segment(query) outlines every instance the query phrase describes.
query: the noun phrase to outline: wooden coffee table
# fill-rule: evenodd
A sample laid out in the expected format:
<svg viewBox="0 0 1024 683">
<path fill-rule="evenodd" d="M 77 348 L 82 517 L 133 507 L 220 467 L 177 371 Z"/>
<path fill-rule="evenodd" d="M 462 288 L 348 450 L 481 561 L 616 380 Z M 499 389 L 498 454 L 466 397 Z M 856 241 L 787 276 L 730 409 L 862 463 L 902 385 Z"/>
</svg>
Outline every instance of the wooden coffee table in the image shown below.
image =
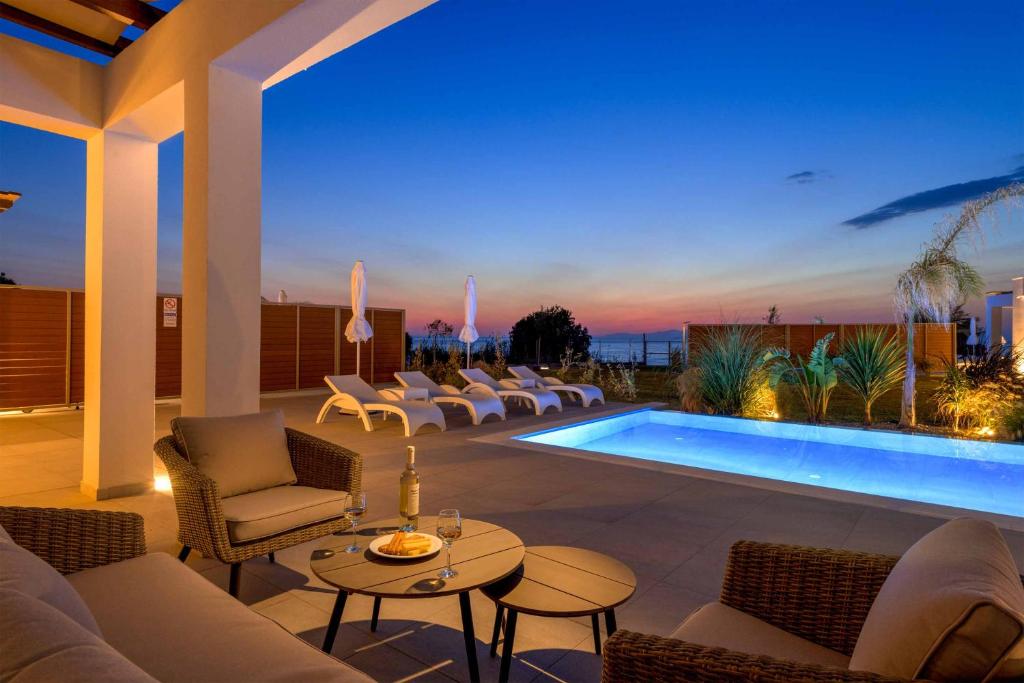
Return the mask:
<svg viewBox="0 0 1024 683">
<path fill-rule="evenodd" d="M 327 628 L 323 648 L 326 653 L 332 650 L 348 595 L 354 593 L 375 597 L 370 630 L 376 629 L 382 599 L 417 599 L 458 595 L 460 605 L 470 678 L 475 683 L 479 681 L 479 675 L 469 591 L 499 581 L 513 573 L 522 563 L 525 552 L 522 541 L 513 533 L 497 525 L 470 519 L 462 519 L 462 537 L 452 546 L 452 565 L 459 575 L 450 579 L 440 579 L 437 574 L 446 564 L 445 551 L 422 560 L 410 561 L 390 560 L 376 556 L 368 550 L 369 543 L 376 535 L 375 529 L 395 529 L 401 522 L 396 518 L 361 524 L 360 546 L 364 549 L 359 553 L 346 553 L 343 549 L 350 544 L 350 534 L 342 533 L 326 537 L 321 546 L 311 554 L 311 569 L 318 578 L 340 589 Z M 436 517 L 420 517 L 419 524 L 420 533 L 432 534 L 436 528 Z"/>
<path fill-rule="evenodd" d="M 636 577 L 630 568 L 611 557 L 585 549 L 556 546 L 527 547 L 522 565 L 506 579 L 483 588 L 482 592 L 496 603 L 497 611 L 491 645 L 491 657 L 496 655 L 504 611 L 508 611 L 505 627 L 505 638 L 502 650 L 499 681 L 503 683 L 508 680 L 518 612 L 547 617 L 591 616 L 595 651 L 601 655 L 599 615 L 604 613 L 609 637 L 616 629 L 615 608 L 630 598 L 636 590 Z"/>
</svg>

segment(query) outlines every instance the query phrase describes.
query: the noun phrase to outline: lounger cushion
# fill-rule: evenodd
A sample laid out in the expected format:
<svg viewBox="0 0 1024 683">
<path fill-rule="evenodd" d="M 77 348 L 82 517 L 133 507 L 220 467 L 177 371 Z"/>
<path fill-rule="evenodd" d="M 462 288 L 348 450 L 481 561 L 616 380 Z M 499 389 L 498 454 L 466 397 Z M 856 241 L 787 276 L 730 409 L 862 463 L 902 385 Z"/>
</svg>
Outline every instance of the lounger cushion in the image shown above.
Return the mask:
<svg viewBox="0 0 1024 683">
<path fill-rule="evenodd" d="M 0 525 L 0 588 L 14 590 L 44 602 L 63 613 L 89 631 L 99 637 L 103 635 L 95 619 L 81 598 L 64 577 L 49 564 L 35 554 L 15 543 L 5 530 Z"/>
<path fill-rule="evenodd" d="M 172 420 L 172 429 L 180 449 L 199 471 L 217 482 L 220 494 L 223 498 L 297 482 L 289 454 L 283 414 L 280 410 L 266 412 L 227 417 L 185 417 Z"/>
<path fill-rule="evenodd" d="M 868 614 L 851 659 L 850 668 L 906 679 L 921 678 L 936 681 L 983 681 L 996 671 L 1013 672 L 1024 659 L 1024 588 L 1008 546 L 995 525 L 987 521 L 966 518 L 950 521 L 922 538 L 903 555 L 885 581 Z"/>
<path fill-rule="evenodd" d="M 249 681 L 261 683 L 296 682 L 308 683 L 370 681 L 365 675 L 326 654 L 251 609 L 183 563 L 164 553 L 155 553 L 69 575 L 69 579 L 93 611 L 105 632 L 107 642 L 152 676 L 165 683 Z"/>
<path fill-rule="evenodd" d="M 766 655 L 780 659 L 847 669 L 849 658 L 840 653 L 799 637 L 743 612 L 717 602 L 712 602 L 692 613 L 670 637 L 704 646 L 724 648 L 753 655 Z"/>
<path fill-rule="evenodd" d="M 0 589 L 0 680 L 11 683 L 91 683 L 97 681 L 108 683 L 156 683 L 154 679 L 127 659 L 99 637 L 47 603 L 15 590 Z"/>
<path fill-rule="evenodd" d="M 307 525 L 344 516 L 344 502 L 347 492 L 301 486 L 281 486 L 273 488 L 226 498 L 221 501 L 230 540 L 235 543 L 267 537 Z"/>
</svg>

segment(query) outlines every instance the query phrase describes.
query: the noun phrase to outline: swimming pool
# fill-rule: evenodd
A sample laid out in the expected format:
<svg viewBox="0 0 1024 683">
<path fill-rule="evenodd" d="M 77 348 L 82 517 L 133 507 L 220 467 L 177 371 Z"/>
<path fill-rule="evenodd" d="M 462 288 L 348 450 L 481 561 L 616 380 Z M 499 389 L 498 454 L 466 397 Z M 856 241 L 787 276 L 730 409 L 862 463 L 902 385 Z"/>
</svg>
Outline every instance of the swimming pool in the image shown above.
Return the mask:
<svg viewBox="0 0 1024 683">
<path fill-rule="evenodd" d="M 751 420 L 645 409 L 558 428 L 512 437 L 526 442 L 551 445 L 873 495 L 1024 517 L 1024 446 L 875 431 Z"/>
</svg>

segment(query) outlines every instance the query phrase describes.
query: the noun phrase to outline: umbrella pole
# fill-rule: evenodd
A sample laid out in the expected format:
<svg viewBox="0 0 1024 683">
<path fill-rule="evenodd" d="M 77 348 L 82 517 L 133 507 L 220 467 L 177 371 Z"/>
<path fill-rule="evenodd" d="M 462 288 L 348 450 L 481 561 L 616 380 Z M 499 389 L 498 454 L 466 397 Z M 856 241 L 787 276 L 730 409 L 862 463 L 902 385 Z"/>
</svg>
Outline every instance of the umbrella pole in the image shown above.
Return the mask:
<svg viewBox="0 0 1024 683">
<path fill-rule="evenodd" d="M 471 347 L 471 343 L 467 342 L 466 345 L 467 356 L 466 361 L 466 366 L 467 370 L 470 369 Z"/>
<path fill-rule="evenodd" d="M 359 376 L 360 374 L 360 357 L 361 343 L 357 341 L 357 350 L 356 375 Z"/>
</svg>

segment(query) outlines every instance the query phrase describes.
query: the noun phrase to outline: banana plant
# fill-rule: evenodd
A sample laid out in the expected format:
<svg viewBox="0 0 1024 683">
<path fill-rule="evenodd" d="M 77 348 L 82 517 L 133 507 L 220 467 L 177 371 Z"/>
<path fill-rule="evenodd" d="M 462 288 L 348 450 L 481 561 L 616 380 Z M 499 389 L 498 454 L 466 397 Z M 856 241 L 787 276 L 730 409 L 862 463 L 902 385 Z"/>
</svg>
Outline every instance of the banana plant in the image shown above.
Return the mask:
<svg viewBox="0 0 1024 683">
<path fill-rule="evenodd" d="M 846 363 L 842 357 L 831 358 L 828 354 L 828 349 L 835 333 L 829 333 L 816 342 L 806 362 L 799 355 L 793 360 L 788 349 L 774 347 L 767 350 L 761 360 L 762 365 L 769 369 L 769 386 L 776 391 L 780 383 L 786 383 L 797 387 L 802 399 L 810 422 L 817 424 L 823 421 L 826 415 L 831 394 L 838 384 L 837 367 Z"/>
</svg>

